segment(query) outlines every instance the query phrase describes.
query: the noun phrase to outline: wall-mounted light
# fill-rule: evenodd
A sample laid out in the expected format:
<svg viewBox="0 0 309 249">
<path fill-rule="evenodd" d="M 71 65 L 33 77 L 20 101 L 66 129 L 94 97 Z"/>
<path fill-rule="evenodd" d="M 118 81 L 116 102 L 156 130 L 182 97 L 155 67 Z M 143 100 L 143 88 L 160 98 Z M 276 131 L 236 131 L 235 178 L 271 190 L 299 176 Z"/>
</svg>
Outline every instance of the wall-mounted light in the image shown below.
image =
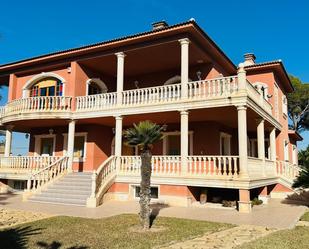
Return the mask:
<svg viewBox="0 0 309 249">
<path fill-rule="evenodd" d="M 52 128 L 50 129 L 49 130 L 49 134 L 52 135 L 54 131 Z"/>
<path fill-rule="evenodd" d="M 199 81 L 201 80 L 201 76 L 202 72 L 201 71 L 197 71 L 196 74 Z"/>
</svg>

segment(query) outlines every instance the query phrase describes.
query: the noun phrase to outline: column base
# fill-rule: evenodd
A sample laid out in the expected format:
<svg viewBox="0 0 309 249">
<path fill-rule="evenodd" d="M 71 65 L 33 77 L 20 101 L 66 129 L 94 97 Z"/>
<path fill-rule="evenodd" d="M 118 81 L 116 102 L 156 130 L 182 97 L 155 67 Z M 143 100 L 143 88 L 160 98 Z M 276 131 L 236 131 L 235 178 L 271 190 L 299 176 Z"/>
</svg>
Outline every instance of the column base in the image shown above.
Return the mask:
<svg viewBox="0 0 309 249">
<path fill-rule="evenodd" d="M 250 202 L 240 201 L 238 201 L 238 211 L 241 213 L 250 213 L 252 210 L 251 200 Z"/>
</svg>

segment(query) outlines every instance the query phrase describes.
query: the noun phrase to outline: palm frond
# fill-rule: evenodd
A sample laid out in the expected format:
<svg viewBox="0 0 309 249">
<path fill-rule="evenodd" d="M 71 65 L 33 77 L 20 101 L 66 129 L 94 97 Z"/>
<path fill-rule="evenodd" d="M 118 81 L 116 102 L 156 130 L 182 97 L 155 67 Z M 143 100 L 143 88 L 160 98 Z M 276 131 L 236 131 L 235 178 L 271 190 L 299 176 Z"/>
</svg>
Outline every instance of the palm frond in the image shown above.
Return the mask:
<svg viewBox="0 0 309 249">
<path fill-rule="evenodd" d="M 162 131 L 166 128 L 163 126 L 161 126 L 154 123 L 148 120 L 141 122 L 137 124 L 133 124 L 133 127 L 128 129 L 124 132 L 125 143 L 129 146 L 139 146 L 143 148 L 144 149 L 148 148 L 155 143 L 163 138 L 163 134 Z"/>
</svg>

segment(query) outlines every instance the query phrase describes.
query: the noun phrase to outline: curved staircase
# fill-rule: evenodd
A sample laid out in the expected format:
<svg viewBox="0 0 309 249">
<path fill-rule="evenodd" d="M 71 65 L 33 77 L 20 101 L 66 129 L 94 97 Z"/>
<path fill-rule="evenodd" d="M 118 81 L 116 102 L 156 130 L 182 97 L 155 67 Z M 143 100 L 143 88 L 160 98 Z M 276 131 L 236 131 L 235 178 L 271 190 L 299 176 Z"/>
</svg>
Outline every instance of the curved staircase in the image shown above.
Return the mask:
<svg viewBox="0 0 309 249">
<path fill-rule="evenodd" d="M 82 206 L 86 206 L 87 198 L 89 198 L 91 193 L 91 186 L 92 182 L 91 179 L 92 173 L 76 172 L 78 173 L 69 173 L 64 176 L 53 183 L 49 185 L 45 189 L 38 193 L 30 197 L 28 200 L 34 202 L 47 203 L 58 204 L 73 205 Z"/>
</svg>

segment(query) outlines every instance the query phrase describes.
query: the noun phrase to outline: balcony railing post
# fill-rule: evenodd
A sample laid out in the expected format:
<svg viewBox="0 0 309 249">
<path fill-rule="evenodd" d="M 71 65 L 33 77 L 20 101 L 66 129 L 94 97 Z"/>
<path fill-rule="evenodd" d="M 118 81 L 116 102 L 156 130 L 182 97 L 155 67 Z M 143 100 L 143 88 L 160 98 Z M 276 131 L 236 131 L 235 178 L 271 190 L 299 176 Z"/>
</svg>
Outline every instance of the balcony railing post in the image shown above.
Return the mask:
<svg viewBox="0 0 309 249">
<path fill-rule="evenodd" d="M 247 81 L 246 76 L 246 72 L 244 68 L 244 64 L 242 63 L 240 63 L 238 69 L 237 73 L 238 77 L 238 87 L 240 91 L 246 91 Z"/>
</svg>

